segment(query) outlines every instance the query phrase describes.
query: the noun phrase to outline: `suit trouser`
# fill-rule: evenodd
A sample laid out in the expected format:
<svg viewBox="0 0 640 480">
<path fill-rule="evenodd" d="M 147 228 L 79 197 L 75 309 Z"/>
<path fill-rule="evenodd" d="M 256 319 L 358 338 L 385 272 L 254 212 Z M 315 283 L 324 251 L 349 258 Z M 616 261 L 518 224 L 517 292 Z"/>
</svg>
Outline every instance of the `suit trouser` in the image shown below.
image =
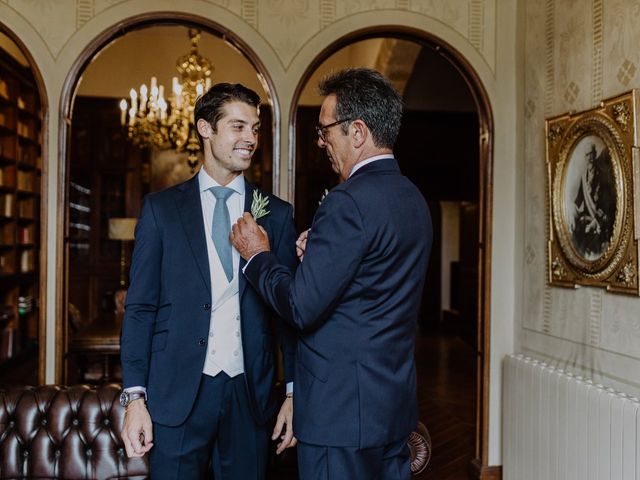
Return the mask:
<svg viewBox="0 0 640 480">
<path fill-rule="evenodd" d="M 175 479 L 195 480 L 204 478 L 211 458 L 215 480 L 261 480 L 265 478 L 267 460 L 268 438 L 266 426 L 257 426 L 252 417 L 245 385 L 244 373 L 232 378 L 222 372 L 214 377 L 203 375 L 197 396 L 192 410 L 184 423 L 175 428 L 153 423 L 153 446 L 150 452 L 150 470 L 152 480 Z"/>
<path fill-rule="evenodd" d="M 298 442 L 298 465 L 300 480 L 407 480 L 411 479 L 410 460 L 410 454 L 406 439 L 385 446 L 365 449 L 360 449 L 356 447 L 336 447 L 320 446 Z"/>
</svg>

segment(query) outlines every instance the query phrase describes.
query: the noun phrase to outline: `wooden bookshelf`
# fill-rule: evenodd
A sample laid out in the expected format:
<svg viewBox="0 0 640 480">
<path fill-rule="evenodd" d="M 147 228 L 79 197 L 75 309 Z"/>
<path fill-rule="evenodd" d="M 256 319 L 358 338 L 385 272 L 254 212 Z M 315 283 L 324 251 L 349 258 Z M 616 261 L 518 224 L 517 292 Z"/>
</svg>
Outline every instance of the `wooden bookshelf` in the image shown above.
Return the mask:
<svg viewBox="0 0 640 480">
<path fill-rule="evenodd" d="M 33 351 L 38 339 L 40 222 L 41 188 L 41 104 L 32 72 L 0 49 L 0 368 L 9 364 L 11 360 Z"/>
</svg>

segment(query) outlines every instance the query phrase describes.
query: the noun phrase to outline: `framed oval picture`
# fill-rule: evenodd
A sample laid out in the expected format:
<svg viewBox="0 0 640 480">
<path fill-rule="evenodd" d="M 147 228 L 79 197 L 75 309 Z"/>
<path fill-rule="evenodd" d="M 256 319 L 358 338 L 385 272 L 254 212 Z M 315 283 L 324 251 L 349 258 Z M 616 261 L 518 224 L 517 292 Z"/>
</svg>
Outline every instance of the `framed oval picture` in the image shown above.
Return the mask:
<svg viewBox="0 0 640 480">
<path fill-rule="evenodd" d="M 551 284 L 574 287 L 580 285 L 602 286 L 612 291 L 638 294 L 638 247 L 634 201 L 634 158 L 636 97 L 634 91 L 603 103 L 598 108 L 576 114 L 566 114 L 546 121 L 547 161 L 549 180 L 550 225 L 548 242 L 549 252 L 549 280 Z"/>
</svg>

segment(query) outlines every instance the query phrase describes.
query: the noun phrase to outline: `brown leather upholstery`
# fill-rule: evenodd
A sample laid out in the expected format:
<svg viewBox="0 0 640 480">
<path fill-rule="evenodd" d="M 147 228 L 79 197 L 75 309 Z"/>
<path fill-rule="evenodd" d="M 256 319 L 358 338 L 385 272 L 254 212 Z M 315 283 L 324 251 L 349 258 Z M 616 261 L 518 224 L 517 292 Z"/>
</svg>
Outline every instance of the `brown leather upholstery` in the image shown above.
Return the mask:
<svg viewBox="0 0 640 480">
<path fill-rule="evenodd" d="M 32 479 L 143 479 L 148 477 L 147 457 L 128 459 L 120 435 L 124 412 L 118 401 L 120 385 L 110 384 L 95 388 L 79 385 L 66 388 L 57 386 L 15 387 L 0 391 L 0 479 Z"/>
<path fill-rule="evenodd" d="M 52 385 L 33 387 L 23 386 L 0 390 L 0 479 L 63 479 L 67 480 L 94 479 L 148 479 L 147 457 L 128 459 L 120 436 L 124 412 L 118 401 L 121 386 L 114 383 L 97 387 L 78 385 L 66 388 Z M 431 440 L 424 424 L 420 424 L 409 440 L 412 462 L 411 471 L 415 476 L 424 470 L 429 461 L 431 453 Z"/>
</svg>

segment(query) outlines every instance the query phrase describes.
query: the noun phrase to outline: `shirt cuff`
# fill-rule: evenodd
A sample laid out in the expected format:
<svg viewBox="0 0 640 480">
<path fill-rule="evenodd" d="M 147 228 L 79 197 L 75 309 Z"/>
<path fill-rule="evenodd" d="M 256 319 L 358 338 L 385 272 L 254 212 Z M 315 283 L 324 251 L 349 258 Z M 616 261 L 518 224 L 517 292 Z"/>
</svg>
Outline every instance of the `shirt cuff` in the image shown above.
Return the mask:
<svg viewBox="0 0 640 480">
<path fill-rule="evenodd" d="M 288 382 L 286 385 L 286 395 L 293 394 L 293 390 L 294 382 Z"/>
<path fill-rule="evenodd" d="M 145 400 L 146 402 L 147 400 L 147 392 L 145 387 L 139 386 L 134 386 L 132 387 L 128 387 L 123 389 L 123 391 L 128 393 L 133 392 L 144 392 Z"/>
<path fill-rule="evenodd" d="M 263 252 L 259 252 L 251 256 L 245 265 L 242 270 L 243 274 L 244 274 L 246 269 L 249 265 L 249 264 L 253 259 L 255 256 Z"/>
<path fill-rule="evenodd" d="M 255 253 L 249 258 L 249 259 L 244 267 L 242 267 L 242 273 L 244 273 L 244 272 L 247 268 L 253 259 L 253 257 L 259 254 Z"/>
</svg>

